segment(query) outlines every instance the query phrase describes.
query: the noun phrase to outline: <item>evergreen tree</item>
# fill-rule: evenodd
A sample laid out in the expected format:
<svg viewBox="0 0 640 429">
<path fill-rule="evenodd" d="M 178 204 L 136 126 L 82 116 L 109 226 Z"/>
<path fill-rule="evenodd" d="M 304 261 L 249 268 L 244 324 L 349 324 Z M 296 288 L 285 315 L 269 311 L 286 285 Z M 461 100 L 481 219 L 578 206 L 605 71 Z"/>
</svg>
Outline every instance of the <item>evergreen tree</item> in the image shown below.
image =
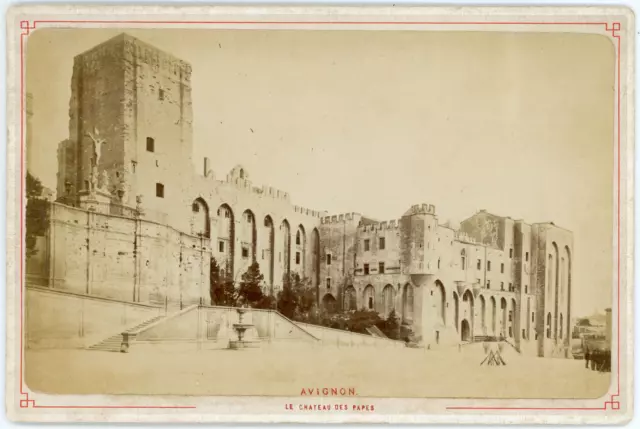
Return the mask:
<svg viewBox="0 0 640 429">
<path fill-rule="evenodd" d="M 380 317 L 376 311 L 361 309 L 363 310 L 358 310 L 348 315 L 348 319 L 346 323 L 348 330 L 352 332 L 356 332 L 364 334 L 369 334 L 365 329 L 374 326 L 378 326 L 381 321 Z"/>
<path fill-rule="evenodd" d="M 291 276 L 285 274 L 283 281 L 283 286 L 282 290 L 278 293 L 277 300 L 277 310 L 281 313 L 286 317 L 290 319 L 294 319 L 298 305 L 299 300 L 293 285 L 291 281 Z"/>
<path fill-rule="evenodd" d="M 316 303 L 316 291 L 312 288 L 308 279 L 300 277 L 297 272 L 292 272 L 283 276 L 283 289 L 278 293 L 277 307 L 280 312 L 287 317 L 293 319 L 300 321 L 308 321 L 314 317 L 313 313 Z"/>
<path fill-rule="evenodd" d="M 26 214 L 26 254 L 27 258 L 37 253 L 36 244 L 36 237 L 44 235 L 46 231 L 49 207 L 49 202 L 42 198 L 43 186 L 40 180 L 27 171 L 26 184 L 26 195 L 27 199 Z"/>
<path fill-rule="evenodd" d="M 210 287 L 211 305 L 229 306 L 235 306 L 237 302 L 237 296 L 233 280 L 226 272 L 226 270 L 221 270 L 221 269 L 215 258 L 212 257 L 210 264 Z"/>
<path fill-rule="evenodd" d="M 260 303 L 264 300 L 265 296 L 262 289 L 262 285 L 264 278 L 263 274 L 260 272 L 259 263 L 253 262 L 242 276 L 238 293 L 243 302 L 255 308 Z"/>
<path fill-rule="evenodd" d="M 400 320 L 395 311 L 396 310 L 392 310 L 385 321 L 381 324 L 380 328 L 387 337 L 391 339 L 400 339 Z"/>
</svg>

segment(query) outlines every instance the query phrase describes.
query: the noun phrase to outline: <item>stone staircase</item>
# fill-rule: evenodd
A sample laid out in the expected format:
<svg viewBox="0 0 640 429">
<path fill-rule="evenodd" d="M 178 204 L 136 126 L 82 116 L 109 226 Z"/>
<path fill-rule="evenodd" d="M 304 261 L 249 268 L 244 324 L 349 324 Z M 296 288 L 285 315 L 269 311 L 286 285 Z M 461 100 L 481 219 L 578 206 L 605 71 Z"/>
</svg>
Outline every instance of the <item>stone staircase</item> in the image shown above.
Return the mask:
<svg viewBox="0 0 640 429">
<path fill-rule="evenodd" d="M 477 335 L 473 337 L 473 342 L 478 342 L 495 341 L 495 337 L 494 336 L 484 335 Z"/>
<path fill-rule="evenodd" d="M 92 345 L 87 348 L 90 350 L 104 351 L 115 352 L 120 352 L 123 339 L 122 333 L 119 333 L 107 338 L 96 344 Z M 147 320 L 142 323 L 124 331 L 128 333 L 130 332 L 137 331 L 165 317 L 164 315 L 161 315 Z"/>
</svg>

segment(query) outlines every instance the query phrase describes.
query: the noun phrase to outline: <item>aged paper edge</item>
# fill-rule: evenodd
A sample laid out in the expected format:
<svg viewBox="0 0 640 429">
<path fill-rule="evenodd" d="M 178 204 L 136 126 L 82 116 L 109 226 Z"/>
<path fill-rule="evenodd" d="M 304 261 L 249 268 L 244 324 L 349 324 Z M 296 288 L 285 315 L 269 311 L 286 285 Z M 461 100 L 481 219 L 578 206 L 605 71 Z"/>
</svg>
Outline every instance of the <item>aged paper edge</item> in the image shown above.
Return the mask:
<svg viewBox="0 0 640 429">
<path fill-rule="evenodd" d="M 8 94 L 7 114 L 8 130 L 7 153 L 7 249 L 17 249 L 7 253 L 7 377 L 6 404 L 8 417 L 13 421 L 64 422 L 98 421 L 121 422 L 289 422 L 320 423 L 366 422 L 371 423 L 515 423 L 610 424 L 629 422 L 633 415 L 633 305 L 633 280 L 634 121 L 635 117 L 633 67 L 635 60 L 634 34 L 635 18 L 631 9 L 620 7 L 374 7 L 244 7 L 60 6 L 18 6 L 9 10 L 7 18 L 8 64 L 7 80 Z M 561 27 L 564 32 L 579 20 L 601 24 L 599 33 L 618 41 L 620 56 L 619 147 L 624 156 L 618 158 L 619 191 L 614 197 L 618 206 L 620 223 L 614 236 L 618 236 L 619 291 L 614 302 L 618 324 L 614 330 L 619 341 L 618 389 L 595 401 L 420 399 L 384 399 L 368 400 L 388 411 L 371 415 L 335 414 L 284 414 L 277 412 L 285 400 L 294 402 L 300 398 L 168 397 L 66 396 L 60 397 L 30 392 L 20 379 L 21 271 L 22 257 L 19 249 L 22 241 L 21 217 L 25 206 L 20 200 L 24 162 L 21 149 L 22 129 L 22 44 L 30 32 L 45 26 L 118 26 L 125 28 L 148 26 L 151 21 L 164 21 L 153 24 L 154 28 L 197 20 L 202 28 L 213 25 L 209 21 L 237 21 L 252 22 L 251 27 L 274 28 L 275 22 L 316 22 L 304 28 L 323 28 L 325 22 L 369 22 L 357 28 L 394 30 L 400 22 L 431 23 L 430 30 L 442 30 L 455 21 L 458 29 L 484 25 L 483 30 L 496 30 L 495 23 L 510 21 L 513 31 L 523 31 L 524 23 L 534 21 L 540 25 L 526 27 L 530 31 L 552 31 Z M 218 24 L 225 28 L 236 28 L 237 24 Z M 290 28 L 302 29 L 299 25 L 289 24 Z"/>
</svg>

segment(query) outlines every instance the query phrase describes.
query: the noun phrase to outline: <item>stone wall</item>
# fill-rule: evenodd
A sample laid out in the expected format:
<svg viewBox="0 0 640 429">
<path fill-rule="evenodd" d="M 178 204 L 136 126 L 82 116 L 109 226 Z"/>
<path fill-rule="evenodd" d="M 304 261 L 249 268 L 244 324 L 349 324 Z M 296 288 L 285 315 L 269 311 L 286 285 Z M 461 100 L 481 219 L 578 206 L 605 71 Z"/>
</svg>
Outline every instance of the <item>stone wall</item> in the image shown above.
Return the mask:
<svg viewBox="0 0 640 429">
<path fill-rule="evenodd" d="M 183 234 L 167 226 L 139 219 L 128 218 L 87 211 L 53 203 L 49 233 L 47 237 L 50 256 L 49 283 L 51 288 L 125 301 L 177 305 L 181 303 L 197 303 L 202 299 L 209 301 L 209 266 L 211 252 L 208 239 Z"/>
<path fill-rule="evenodd" d="M 122 137 L 124 131 L 124 117 L 122 110 L 124 95 L 124 71 L 122 57 L 123 44 L 119 42 L 109 41 L 75 57 L 71 86 L 69 140 L 76 153 L 74 167 L 75 173 L 74 188 L 77 192 L 88 189 L 89 178 L 91 170 L 91 162 L 94 152 L 93 144 L 87 133 L 94 133 L 96 128 L 107 143 L 102 148 L 98 168 L 99 172 L 106 171 L 112 175 L 111 182 L 115 183 L 115 171 L 122 168 L 124 164 L 124 143 Z"/>
<path fill-rule="evenodd" d="M 546 357 L 560 357 L 566 355 L 570 346 L 571 324 L 571 297 L 574 290 L 572 279 L 573 238 L 571 232 L 558 227 L 550 223 L 532 225 L 531 236 L 533 257 L 532 268 L 535 281 L 535 293 L 537 306 L 536 317 L 536 327 L 538 334 L 538 355 Z"/>
<path fill-rule="evenodd" d="M 338 308 L 342 308 L 343 303 L 344 290 L 354 284 L 354 278 L 357 248 L 361 245 L 359 241 L 357 231 L 361 216 L 355 213 L 348 213 L 324 218 L 319 229 L 320 248 L 319 299 L 326 305 L 334 305 Z"/>
<path fill-rule="evenodd" d="M 377 348 L 406 348 L 404 342 L 351 332 L 304 323 L 296 322 L 296 324 L 303 328 L 320 340 L 323 345 L 329 346 L 346 347 L 373 346 Z"/>
<path fill-rule="evenodd" d="M 133 327 L 145 321 L 160 315 L 165 311 L 162 307 L 156 306 L 137 304 L 67 292 L 38 287 L 27 287 L 25 297 L 25 344 L 27 348 L 84 348 L 97 343 L 108 337 Z"/>
<path fill-rule="evenodd" d="M 194 348 L 199 347 L 204 349 L 219 348 L 227 348 L 229 340 L 237 339 L 237 334 L 232 326 L 240 321 L 236 308 L 212 306 L 194 306 L 170 316 L 142 331 L 138 336 L 133 351 L 150 346 L 161 346 L 170 348 L 171 344 Z M 318 339 L 306 330 L 277 312 L 270 310 L 247 309 L 243 317 L 243 323 L 254 325 L 245 332 L 244 339 L 249 340 L 258 340 L 264 344 L 317 343 Z"/>
</svg>

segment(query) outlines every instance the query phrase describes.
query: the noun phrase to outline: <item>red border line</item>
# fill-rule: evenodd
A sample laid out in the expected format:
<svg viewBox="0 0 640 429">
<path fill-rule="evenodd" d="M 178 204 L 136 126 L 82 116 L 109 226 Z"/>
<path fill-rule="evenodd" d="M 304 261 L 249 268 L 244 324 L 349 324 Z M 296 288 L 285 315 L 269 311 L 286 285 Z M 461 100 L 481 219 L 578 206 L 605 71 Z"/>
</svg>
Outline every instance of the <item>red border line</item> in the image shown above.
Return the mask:
<svg viewBox="0 0 640 429">
<path fill-rule="evenodd" d="M 226 24 L 239 25 L 523 25 L 605 25 L 605 31 L 609 32 L 617 42 L 617 178 L 618 182 L 617 193 L 617 325 L 617 392 L 610 395 L 610 399 L 601 407 L 472 407 L 446 407 L 447 410 L 509 410 L 513 411 L 532 410 L 540 411 L 545 410 L 607 410 L 609 404 L 613 410 L 620 410 L 620 267 L 620 245 L 621 229 L 620 225 L 621 179 L 621 136 L 621 95 L 620 91 L 621 61 L 621 37 L 618 33 L 622 27 L 620 22 L 609 23 L 605 22 L 569 22 L 527 21 L 523 22 L 505 21 L 456 21 L 452 22 L 434 21 L 311 21 L 158 21 L 133 20 L 34 20 L 32 27 L 29 21 L 20 21 L 20 86 L 21 90 L 20 131 L 21 152 L 20 157 L 21 181 L 20 198 L 20 235 L 24 238 L 24 147 L 25 143 L 24 122 L 24 101 L 25 97 L 24 78 L 24 38 L 39 24 L 135 24 L 222 25 Z M 197 408 L 193 406 L 70 406 L 36 405 L 34 400 L 29 398 L 29 393 L 24 391 L 23 374 L 23 316 L 24 298 L 23 293 L 24 285 L 23 281 L 24 269 L 23 264 L 24 240 L 21 240 L 20 247 L 21 252 L 20 271 L 20 394 L 24 397 L 20 401 L 20 407 L 75 409 L 186 409 Z"/>
<path fill-rule="evenodd" d="M 519 25 L 607 25 L 607 22 L 543 22 L 529 21 L 525 22 L 507 21 L 455 21 L 451 22 L 437 21 L 404 21 L 400 22 L 388 21 L 290 21 L 286 22 L 280 21 L 155 21 L 131 20 L 35 20 L 33 29 L 37 23 L 61 23 L 74 24 L 81 23 L 104 24 L 185 24 L 234 24 L 246 25 L 244 24 L 257 25 L 261 24 L 268 25 L 278 25 L 282 24 L 293 25 L 361 25 L 365 24 L 378 25 L 480 25 L 493 24 L 498 25 L 502 24 Z"/>
</svg>

